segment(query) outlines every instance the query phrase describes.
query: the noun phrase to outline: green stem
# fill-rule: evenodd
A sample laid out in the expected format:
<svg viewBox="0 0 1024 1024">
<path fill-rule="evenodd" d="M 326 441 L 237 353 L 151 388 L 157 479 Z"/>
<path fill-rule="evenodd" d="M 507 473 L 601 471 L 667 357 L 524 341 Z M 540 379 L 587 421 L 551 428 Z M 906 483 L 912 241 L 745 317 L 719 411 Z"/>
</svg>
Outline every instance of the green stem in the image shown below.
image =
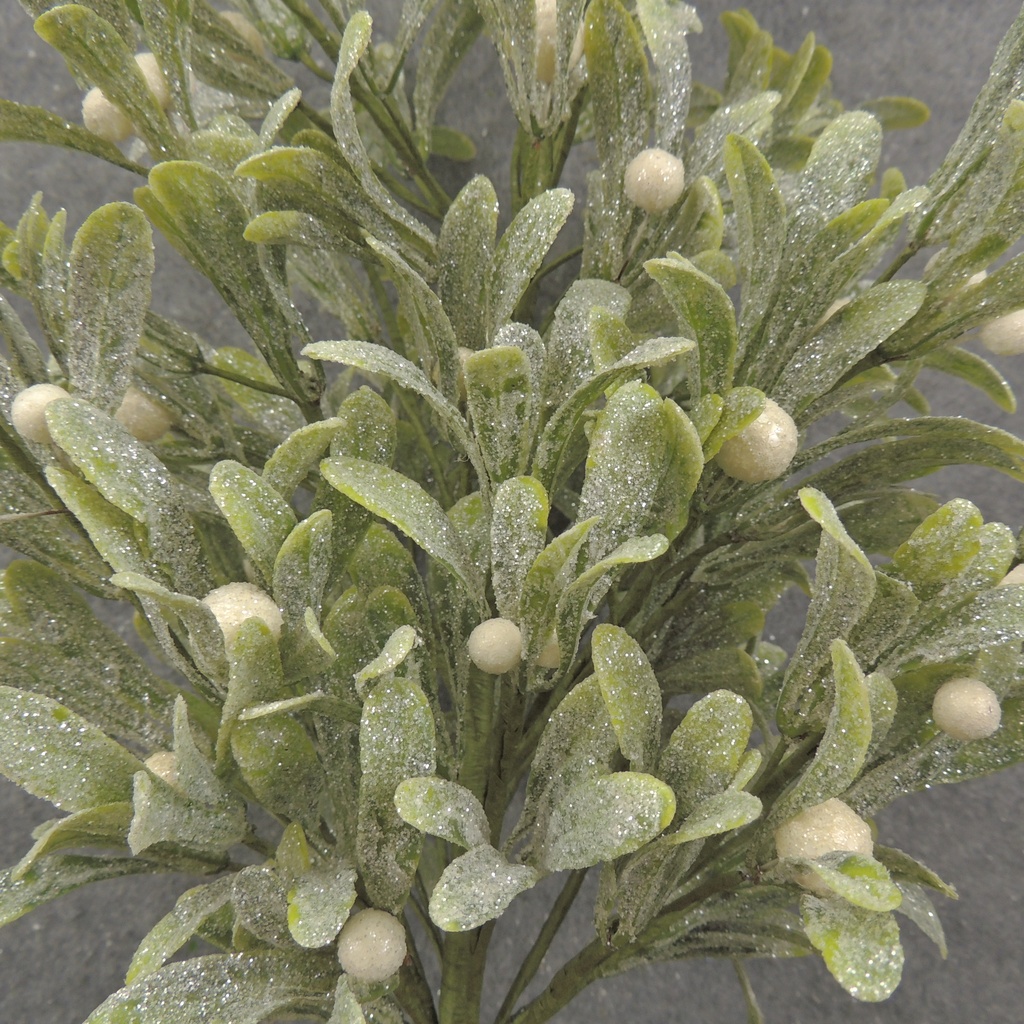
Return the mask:
<svg viewBox="0 0 1024 1024">
<path fill-rule="evenodd" d="M 279 386 L 256 380 L 227 369 L 203 362 L 197 366 L 197 372 L 205 375 L 214 376 L 249 388 L 264 393 L 293 400 L 295 397 Z"/>
<path fill-rule="evenodd" d="M 479 1024 L 481 999 L 486 953 L 494 922 L 489 922 L 482 927 L 469 932 L 449 933 L 445 939 L 438 1013 L 439 1024 Z"/>
<path fill-rule="evenodd" d="M 304 0 L 283 0 L 284 5 L 300 20 L 304 27 L 316 41 L 332 62 L 336 62 L 340 46 L 340 37 L 328 29 L 316 16 L 313 11 Z"/>
<path fill-rule="evenodd" d="M 519 969 L 497 1014 L 494 1024 L 505 1024 L 509 1019 L 519 999 L 537 972 L 553 940 L 578 894 L 587 874 L 585 869 L 571 872 L 553 906 L 534 943 Z"/>
<path fill-rule="evenodd" d="M 560 969 L 543 992 L 528 1004 L 512 1018 L 513 1024 L 542 1024 L 563 1008 L 596 977 L 601 968 L 620 951 L 595 939 Z"/>
</svg>

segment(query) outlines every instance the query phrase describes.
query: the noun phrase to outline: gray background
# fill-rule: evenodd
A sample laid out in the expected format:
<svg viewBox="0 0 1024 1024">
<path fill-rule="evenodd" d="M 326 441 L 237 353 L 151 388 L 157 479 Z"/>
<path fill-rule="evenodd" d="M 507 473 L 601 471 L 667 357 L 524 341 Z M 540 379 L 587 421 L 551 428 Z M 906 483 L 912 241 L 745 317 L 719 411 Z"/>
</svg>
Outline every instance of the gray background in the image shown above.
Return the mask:
<svg viewBox="0 0 1024 1024">
<path fill-rule="evenodd" d="M 939 907 L 951 950 L 946 963 L 910 924 L 903 927 L 908 960 L 902 987 L 886 1004 L 858 1005 L 835 986 L 819 960 L 752 964 L 751 973 L 768 1020 L 777 1024 L 919 1024 L 963 1024 L 966 1020 L 1016 1024 L 1022 1019 L 1024 942 L 1018 923 L 1022 888 L 1020 871 L 1024 832 L 1017 793 L 1024 780 L 1024 768 L 991 779 L 917 794 L 879 816 L 880 839 L 916 855 L 960 889 L 961 900 Z M 835 53 L 834 90 L 849 106 L 881 94 L 909 94 L 928 102 L 934 116 L 927 126 L 892 138 L 886 160 L 901 167 L 912 183 L 922 182 L 939 162 L 963 122 L 1001 36 L 1018 12 L 1016 0 L 944 3 L 934 0 L 748 1 L 748 6 L 783 47 L 794 49 L 809 29 Z M 186 881 L 162 878 L 106 883 L 66 897 L 0 931 L 0 1023 L 76 1024 L 120 983 L 136 942 L 169 907 Z M 731 969 L 726 963 L 690 962 L 627 975 L 595 986 L 557 1018 L 561 1021 L 614 1021 L 624 1013 L 639 1023 L 676 1021 L 697 1024 L 744 1021 L 746 1016 Z M 48 213 L 64 205 L 72 231 L 98 204 L 130 196 L 134 178 L 84 156 L 36 147 L 0 146 L 0 219 L 13 226 L 37 189 L 44 192 Z M 0 0 L 0 96 L 48 107 L 76 120 L 80 96 L 59 58 L 37 38 L 15 0 Z M 490 175 L 507 195 L 507 158 L 513 127 L 491 49 L 480 43 L 454 86 L 443 119 L 468 131 L 480 149 L 473 169 Z M 161 245 L 153 308 L 200 329 L 217 344 L 238 340 L 238 328 L 187 267 Z M 989 473 L 966 469 L 939 473 L 923 485 L 944 496 L 968 495 L 987 516 L 1021 528 L 1020 485 Z M 11 864 L 27 849 L 31 827 L 51 816 L 49 807 L 0 780 L 0 864 Z M 720 79 L 727 45 L 717 15 L 735 5 L 708 0 L 698 5 L 706 32 L 692 41 L 697 76 L 715 85 Z M 514 903 L 495 941 L 495 974 L 500 978 L 538 926 L 529 898 Z M 944 384 L 935 402 L 937 412 L 972 415 L 1020 433 L 1020 416 L 1004 416 L 968 390 Z M 584 907 L 559 949 L 585 942 L 588 920 Z M 1024 394 L 1024 361 L 1003 360 L 1000 366 Z M 466 178 L 465 168 L 440 168 L 450 189 Z M 581 166 L 572 164 L 568 182 L 580 192 Z M 386 19 L 399 0 L 383 0 L 377 6 Z M 780 634 L 792 634 L 784 616 L 776 627 Z"/>
</svg>

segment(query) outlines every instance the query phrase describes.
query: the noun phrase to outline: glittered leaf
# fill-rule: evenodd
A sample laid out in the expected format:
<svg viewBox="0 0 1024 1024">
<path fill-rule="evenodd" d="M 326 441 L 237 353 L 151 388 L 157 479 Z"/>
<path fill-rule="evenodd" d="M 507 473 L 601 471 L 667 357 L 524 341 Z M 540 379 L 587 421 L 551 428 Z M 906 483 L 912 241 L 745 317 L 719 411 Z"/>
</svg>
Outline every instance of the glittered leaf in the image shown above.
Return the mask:
<svg viewBox="0 0 1024 1024">
<path fill-rule="evenodd" d="M 342 862 L 329 862 L 302 873 L 294 882 L 288 893 L 287 923 L 290 933 L 298 944 L 306 948 L 318 948 L 333 942 L 345 921 L 356 897 L 356 875 L 353 868 Z"/>
<path fill-rule="evenodd" d="M 445 932 L 468 931 L 500 916 L 515 897 L 533 886 L 540 877 L 539 871 L 527 866 L 508 863 L 498 851 L 488 845 L 479 845 L 456 858 L 446 867 L 432 893 L 429 906 L 430 919 Z"/>
<path fill-rule="evenodd" d="M 548 496 L 541 484 L 534 477 L 516 477 L 501 484 L 495 491 L 492 510 L 490 538 L 490 557 L 493 587 L 499 614 L 514 621 L 519 620 L 521 602 L 525 594 L 525 580 L 545 545 L 549 512 Z"/>
<path fill-rule="evenodd" d="M 469 849 L 488 843 L 490 826 L 483 808 L 478 799 L 466 788 L 456 783 L 437 777 L 409 778 L 398 785 L 395 794 L 395 805 L 400 816 L 408 823 L 422 832 L 439 837 L 457 846 Z"/>
</svg>

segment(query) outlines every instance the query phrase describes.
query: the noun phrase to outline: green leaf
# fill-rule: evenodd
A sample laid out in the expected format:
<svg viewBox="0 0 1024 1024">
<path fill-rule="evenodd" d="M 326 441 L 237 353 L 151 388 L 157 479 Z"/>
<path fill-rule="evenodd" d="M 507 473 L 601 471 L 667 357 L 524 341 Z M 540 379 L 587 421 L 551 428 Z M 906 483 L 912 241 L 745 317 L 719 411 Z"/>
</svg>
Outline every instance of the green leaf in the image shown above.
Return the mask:
<svg viewBox="0 0 1024 1024">
<path fill-rule="evenodd" d="M 616 278 L 623 261 L 625 239 L 635 208 L 623 195 L 623 177 L 626 164 L 644 149 L 651 125 L 650 89 L 647 60 L 640 34 L 630 15 L 617 0 L 598 0 L 587 7 L 584 43 L 600 173 L 591 178 L 588 191 L 588 232 L 584 242 L 583 272 L 586 277 Z"/>
<path fill-rule="evenodd" d="M 658 682 L 642 649 L 624 630 L 616 626 L 603 624 L 596 627 L 592 640 L 592 658 L 595 672 L 622 753 L 634 771 L 644 772 L 652 769 L 657 758 L 662 718 L 662 700 Z"/>
<path fill-rule="evenodd" d="M 380 654 L 354 675 L 357 690 L 361 695 L 365 689 L 366 683 L 391 673 L 407 659 L 409 655 L 420 642 L 415 629 L 407 624 L 399 627 L 393 632 L 384 646 Z"/>
<path fill-rule="evenodd" d="M 31 794 L 48 800 L 59 808 L 74 811 L 131 800 L 133 773 L 143 770 L 141 762 L 126 750 L 76 714 L 54 700 L 0 685 L 0 719 L 5 723 L 0 735 L 0 773 Z"/>
<path fill-rule="evenodd" d="M 762 805 L 758 798 L 746 792 L 730 790 L 708 798 L 700 803 L 681 823 L 678 829 L 667 838 L 671 844 L 684 843 L 728 832 L 753 822 L 761 815 Z"/>
<path fill-rule="evenodd" d="M 753 723 L 751 709 L 743 698 L 726 690 L 717 690 L 695 703 L 673 732 L 660 760 L 658 773 L 675 791 L 679 818 L 684 818 L 724 791 L 735 776 L 748 743 Z"/>
<path fill-rule="evenodd" d="M 545 545 L 549 512 L 548 496 L 541 484 L 534 477 L 516 477 L 502 483 L 496 490 L 493 501 L 490 535 L 490 559 L 493 589 L 499 614 L 514 621 L 519 621 L 522 601 L 526 593 L 526 580 L 531 569 Z"/>
<path fill-rule="evenodd" d="M 75 848 L 103 848 L 126 849 L 126 839 L 132 816 L 132 805 L 128 802 L 106 804 L 79 811 L 39 826 L 33 832 L 34 844 L 12 870 L 11 877 L 15 882 L 23 878 L 38 861 L 60 850 Z"/>
<path fill-rule="evenodd" d="M 288 893 L 287 923 L 292 937 L 301 946 L 308 948 L 319 948 L 333 942 L 347 918 L 356 897 L 356 874 L 353 868 L 340 861 L 331 861 L 304 872 L 297 878 Z"/>
<path fill-rule="evenodd" d="M 273 580 L 275 560 L 281 547 L 297 523 L 294 512 L 275 490 L 264 482 L 258 474 L 237 462 L 226 461 L 216 464 L 210 474 L 210 492 L 253 563 L 265 579 Z"/>
<path fill-rule="evenodd" d="M 574 467 L 564 465 L 566 452 L 576 434 L 585 411 L 606 391 L 616 384 L 640 375 L 641 369 L 675 360 L 694 349 L 696 343 L 689 339 L 675 338 L 655 338 L 641 344 L 623 359 L 588 379 L 564 399 L 561 391 L 551 399 L 558 402 L 557 410 L 545 427 L 538 444 L 532 473 L 551 491 L 562 475 Z M 549 366 L 546 378 L 546 388 L 554 378 Z M 549 359 L 552 347 L 549 341 Z"/>
<path fill-rule="evenodd" d="M 348 977 L 343 975 L 338 980 L 332 1012 L 327 1024 L 366 1024 L 366 1019 L 360 1004 L 356 997 L 351 990 Z"/>
<path fill-rule="evenodd" d="M 930 368 L 960 379 L 980 390 L 1002 410 L 1009 413 L 1016 412 L 1016 399 L 1011 386 L 999 371 L 986 360 L 974 353 L 958 347 L 937 348 L 928 353 L 924 364 Z"/>
<path fill-rule="evenodd" d="M 491 326 L 491 282 L 498 217 L 498 201 L 492 183 L 485 177 L 477 174 L 455 197 L 443 221 L 438 240 L 438 294 L 460 345 L 473 350 L 490 341 L 488 332 Z"/>
<path fill-rule="evenodd" d="M 723 158 L 736 213 L 740 270 L 742 283 L 740 334 L 745 348 L 767 315 L 775 288 L 787 233 L 785 202 L 767 161 L 752 142 L 738 136 L 730 136 L 725 143 Z"/>
<path fill-rule="evenodd" d="M 125 978 L 127 984 L 155 973 L 179 950 L 191 939 L 206 920 L 231 902 L 233 876 L 227 876 L 208 884 L 190 889 L 177 900 L 175 907 L 154 926 L 143 939 L 133 957 Z"/>
<path fill-rule="evenodd" d="M 901 882 L 927 886 L 941 893 L 948 898 L 957 900 L 958 894 L 955 888 L 942 880 L 937 874 L 909 855 L 900 850 L 875 844 L 874 857 L 884 865 L 897 883 Z"/>
<path fill-rule="evenodd" d="M 872 723 L 869 690 L 863 674 L 846 642 L 837 638 L 831 645 L 835 698 L 823 737 L 818 744 L 813 760 L 791 789 L 775 803 L 772 813 L 773 820 L 779 821 L 791 817 L 805 808 L 842 794 L 860 774 L 871 741 Z"/>
<path fill-rule="evenodd" d="M 787 670 L 778 707 L 778 722 L 785 735 L 797 735 L 825 725 L 827 688 L 822 679 L 831 658 L 836 657 L 831 647 L 836 638 L 846 636 L 869 607 L 875 591 L 874 571 L 868 559 L 849 536 L 828 499 L 819 491 L 805 486 L 800 492 L 800 499 L 806 511 L 822 527 L 811 603 L 803 635 Z"/>
<path fill-rule="evenodd" d="M 526 354 L 521 348 L 505 345 L 474 352 L 465 359 L 464 366 L 467 405 L 471 414 L 475 432 L 491 482 L 497 484 L 525 471 L 531 448 L 538 410 L 535 405 L 530 365 Z"/>
<path fill-rule="evenodd" d="M 845 990 L 860 1001 L 877 1002 L 886 999 L 896 988 L 901 978 L 904 956 L 899 940 L 899 929 L 891 914 L 865 910 L 840 900 L 824 901 L 805 894 L 801 900 L 801 916 L 808 938 L 821 953 L 830 972 Z"/>
<path fill-rule="evenodd" d="M 103 496 L 146 528 L 153 557 L 165 567 L 175 587 L 194 594 L 204 594 L 211 589 L 197 539 L 184 502 L 180 485 L 158 459 L 115 421 L 94 407 L 74 399 L 51 403 L 47 410 L 47 421 L 52 438 Z M 160 493 L 161 501 L 153 502 L 154 493 Z"/>
<path fill-rule="evenodd" d="M 884 96 L 861 104 L 861 108 L 876 117 L 885 131 L 908 129 L 918 127 L 928 121 L 931 112 L 925 103 L 911 97 L 897 96 Z"/>
<path fill-rule="evenodd" d="M 589 532 L 597 522 L 597 517 L 587 520 L 579 521 L 567 531 L 554 539 L 537 555 L 523 580 L 518 617 L 523 634 L 524 656 L 528 664 L 534 663 L 554 627 L 557 605 L 562 593 L 571 581 L 580 550 Z"/>
<path fill-rule="evenodd" d="M 177 869 L 154 861 L 141 858 L 84 856 L 71 854 L 56 854 L 36 863 L 21 879 L 13 880 L 11 868 L 0 872 L 0 926 L 8 924 L 29 912 L 81 886 L 106 879 Z"/>
<path fill-rule="evenodd" d="M 88 8 L 77 4 L 67 4 L 48 11 L 35 21 L 35 31 L 48 43 L 61 53 L 77 72 L 100 89 L 107 98 L 129 116 L 135 128 L 145 140 L 155 158 L 165 160 L 175 155 L 180 145 L 175 132 L 133 58 L 132 51 L 113 25 Z"/>
<path fill-rule="evenodd" d="M 260 952 L 208 955 L 170 964 L 116 992 L 91 1014 L 85 1024 L 194 1024 L 198 1021 L 229 1020 L 234 1024 L 257 1024 L 272 1016 L 296 1016 L 326 1012 L 339 975 L 336 958 L 331 955 L 294 951 Z"/>
<path fill-rule="evenodd" d="M 670 787 L 649 775 L 633 772 L 619 772 L 594 778 L 586 778 L 563 791 L 553 805 L 547 827 L 543 834 L 543 845 L 537 860 L 547 870 L 580 869 L 633 852 L 650 841 L 668 826 L 676 811 L 675 799 Z"/>
<path fill-rule="evenodd" d="M 156 56 L 173 98 L 174 105 L 192 128 L 196 127 L 191 103 L 190 58 L 192 34 L 192 14 L 193 0 L 175 0 L 169 3 L 164 0 L 138 0 L 146 39 Z"/>
<path fill-rule="evenodd" d="M 898 911 L 919 927 L 924 934 L 934 942 L 942 958 L 946 959 L 948 952 L 944 931 L 934 905 L 921 886 L 911 883 L 898 883 L 902 898 Z"/>
<path fill-rule="evenodd" d="M 897 909 L 901 902 L 901 891 L 892 881 L 886 868 L 878 861 L 871 857 L 855 853 L 833 852 L 816 859 L 805 860 L 794 857 L 795 863 L 815 874 L 831 890 L 852 905 L 871 911 L 882 912 Z"/>
<path fill-rule="evenodd" d="M 516 896 L 534 886 L 541 876 L 539 872 L 529 866 L 510 864 L 490 845 L 480 845 L 459 856 L 446 866 L 431 895 L 429 909 L 431 920 L 445 932 L 469 931 L 500 916 Z"/>
<path fill-rule="evenodd" d="M 952 499 L 929 516 L 893 554 L 893 569 L 901 578 L 912 586 L 916 596 L 926 599 L 935 595 L 941 588 L 959 575 L 979 553 L 981 545 L 981 530 L 984 520 L 976 505 L 965 499 Z"/>
<path fill-rule="evenodd" d="M 490 321 L 487 337 L 491 336 L 510 318 L 522 295 L 540 267 L 548 251 L 567 220 L 574 204 L 574 195 L 569 189 L 559 188 L 549 190 L 534 198 L 517 214 L 499 241 L 494 253 L 493 268 L 489 284 L 490 304 Z"/>
<path fill-rule="evenodd" d="M 396 810 L 394 796 L 398 784 L 415 776 L 433 776 L 435 769 L 435 728 L 429 705 L 418 683 L 405 679 L 382 680 L 375 686 L 364 703 L 359 735 L 359 761 L 362 774 L 359 793 L 358 852 L 360 873 L 372 905 L 397 913 L 405 904 L 419 858 L 422 836 L 417 830 L 403 821 Z"/>
<path fill-rule="evenodd" d="M 731 386 L 737 347 L 737 330 L 733 303 L 721 285 L 681 256 L 674 254 L 666 258 L 647 261 L 645 268 L 658 284 L 673 307 L 679 320 L 680 330 L 698 339 L 698 375 L 691 392 L 697 397 L 711 393 L 725 394 Z"/>
<path fill-rule="evenodd" d="M 394 799 L 399 815 L 410 825 L 422 832 L 439 837 L 450 843 L 468 850 L 488 843 L 490 826 L 482 805 L 473 793 L 457 783 L 436 777 L 408 778 L 397 786 Z"/>
<path fill-rule="evenodd" d="M 385 467 L 359 459 L 338 456 L 322 462 L 321 471 L 330 484 L 351 499 L 395 526 L 431 556 L 442 563 L 461 580 L 474 598 L 482 601 L 482 585 L 455 529 L 437 502 L 419 485 L 403 475 Z"/>
<path fill-rule="evenodd" d="M 44 108 L 25 105 L 5 99 L 0 99 L 0 142 L 30 142 L 56 146 L 87 153 L 105 160 L 114 165 L 142 175 L 146 174 L 146 169 L 136 162 L 125 157 L 116 145 L 103 139 L 77 124 L 66 120 Z"/>
<path fill-rule="evenodd" d="M 291 433 L 274 451 L 265 464 L 262 473 L 263 481 L 275 490 L 286 501 L 290 500 L 295 491 L 303 482 L 309 472 L 317 466 L 322 456 L 334 439 L 346 431 L 346 423 L 342 418 L 337 417 L 308 424 Z"/>
<path fill-rule="evenodd" d="M 685 525 L 689 514 L 689 502 L 703 469 L 703 454 L 696 430 L 674 402 L 662 399 L 652 387 L 633 381 L 620 387 L 608 400 L 591 433 L 585 478 L 577 514 L 582 520 L 599 514 L 603 520 L 590 533 L 589 561 L 593 564 L 628 538 L 652 531 L 664 533 L 671 541 Z"/>
</svg>

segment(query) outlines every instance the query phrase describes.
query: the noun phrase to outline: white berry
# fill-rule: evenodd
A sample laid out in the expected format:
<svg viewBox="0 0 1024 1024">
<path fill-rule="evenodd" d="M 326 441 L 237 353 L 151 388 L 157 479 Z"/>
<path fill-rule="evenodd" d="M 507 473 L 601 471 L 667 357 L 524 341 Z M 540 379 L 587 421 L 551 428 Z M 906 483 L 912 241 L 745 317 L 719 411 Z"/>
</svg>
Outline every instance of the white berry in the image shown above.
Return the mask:
<svg viewBox="0 0 1024 1024">
<path fill-rule="evenodd" d="M 1000 355 L 1015 355 L 1024 353 L 1024 308 L 993 320 L 982 326 L 979 332 L 979 340 L 990 352 Z"/>
<path fill-rule="evenodd" d="M 998 729 L 1001 718 L 1001 709 L 997 695 L 980 680 L 969 678 L 956 678 L 944 683 L 935 694 L 932 707 L 932 716 L 938 729 L 955 739 L 967 741 L 982 739 L 992 735 Z"/>
<path fill-rule="evenodd" d="M 135 61 L 146 82 L 147 86 L 159 105 L 165 109 L 170 106 L 172 97 L 165 77 L 155 55 L 150 52 L 144 52 L 135 55 Z"/>
<path fill-rule="evenodd" d="M 84 96 L 82 106 L 82 117 L 84 126 L 95 135 L 111 143 L 122 143 L 134 133 L 131 121 L 125 113 L 108 99 L 99 88 L 92 88 Z"/>
<path fill-rule="evenodd" d="M 391 914 L 375 909 L 366 909 L 349 918 L 341 931 L 338 942 L 338 957 L 344 972 L 359 981 L 370 983 L 382 982 L 393 976 L 400 968 L 406 957 L 406 934 L 402 922 Z"/>
<path fill-rule="evenodd" d="M 253 51 L 261 55 L 266 55 L 265 43 L 257 28 L 241 13 L 234 11 L 221 11 L 220 16 Z"/>
<path fill-rule="evenodd" d="M 649 213 L 660 214 L 671 208 L 683 193 L 685 180 L 684 165 L 677 157 L 660 148 L 650 148 L 643 151 L 628 164 L 624 173 L 624 190 L 628 200 Z"/>
<path fill-rule="evenodd" d="M 999 581 L 998 586 L 1017 586 L 1024 585 L 1024 562 L 1012 569 Z"/>
<path fill-rule="evenodd" d="M 481 623 L 472 631 L 468 643 L 469 657 L 478 668 L 487 673 L 494 674 L 501 674 L 512 670 L 519 664 L 522 654 L 521 648 L 522 642 L 520 630 L 516 624 L 506 618 L 492 618 Z"/>
<path fill-rule="evenodd" d="M 281 636 L 282 616 L 280 610 L 270 595 L 254 585 L 242 581 L 224 585 L 210 592 L 202 601 L 213 613 L 228 645 L 234 642 L 244 622 L 251 618 L 259 618 L 266 624 L 275 637 Z"/>
<path fill-rule="evenodd" d="M 144 442 L 149 442 L 157 440 L 164 435 L 171 426 L 172 420 L 165 408 L 147 394 L 134 386 L 130 385 L 113 417 L 137 439 Z"/>
<path fill-rule="evenodd" d="M 49 443 L 51 439 L 45 416 L 45 409 L 54 401 L 69 398 L 68 392 L 58 386 L 50 384 L 37 384 L 24 389 L 14 399 L 11 406 L 11 422 L 15 429 L 23 438 L 38 443 Z"/>
<path fill-rule="evenodd" d="M 757 483 L 775 479 L 782 475 L 789 466 L 798 448 L 798 432 L 793 418 L 772 399 L 766 399 L 765 408 L 758 418 L 723 444 L 716 458 L 717 463 L 726 475 L 746 483 Z"/>
<path fill-rule="evenodd" d="M 871 856 L 873 849 L 873 840 L 870 826 L 846 804 L 839 799 L 833 798 L 805 809 L 776 828 L 774 836 L 777 854 L 780 858 L 795 857 L 813 860 L 832 852 L 845 851 Z M 812 872 L 799 872 L 796 880 L 806 888 L 825 895 L 830 891 L 823 881 Z"/>
<path fill-rule="evenodd" d="M 171 751 L 162 750 L 154 753 L 147 758 L 144 763 L 146 768 L 169 784 L 176 785 L 178 781 L 178 765 L 176 755 Z"/>
</svg>

